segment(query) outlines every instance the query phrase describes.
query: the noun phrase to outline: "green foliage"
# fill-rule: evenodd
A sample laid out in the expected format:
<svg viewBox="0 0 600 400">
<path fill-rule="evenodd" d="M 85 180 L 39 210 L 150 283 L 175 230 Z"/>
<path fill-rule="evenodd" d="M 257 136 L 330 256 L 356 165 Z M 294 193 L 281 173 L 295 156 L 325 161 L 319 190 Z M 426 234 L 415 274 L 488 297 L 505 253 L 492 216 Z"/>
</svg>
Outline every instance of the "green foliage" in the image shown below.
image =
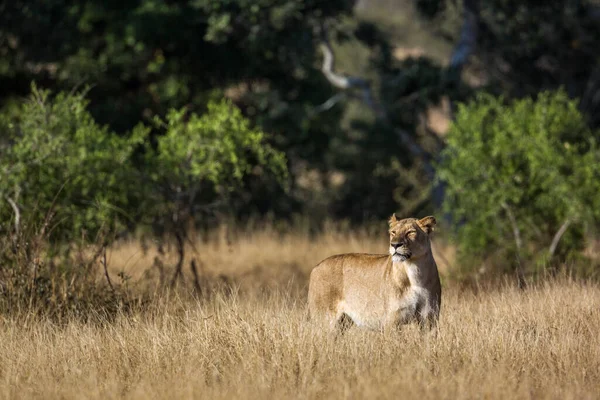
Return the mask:
<svg viewBox="0 0 600 400">
<path fill-rule="evenodd" d="M 158 139 L 158 147 L 156 168 L 171 181 L 207 181 L 220 186 L 221 190 L 231 191 L 255 165 L 269 166 L 281 181 L 285 180 L 287 173 L 284 156 L 265 143 L 265 133 L 255 128 L 251 128 L 248 120 L 242 116 L 240 110 L 227 101 L 208 103 L 208 112 L 200 116 L 194 113 L 186 117 L 186 109 L 171 110 L 166 117 L 166 123 L 157 118 L 157 123 L 165 128 L 166 133 Z"/>
<path fill-rule="evenodd" d="M 56 91 L 70 90 L 83 82 L 95 86 L 88 96 L 91 101 L 89 109 L 95 120 L 122 134 L 139 122 L 166 115 L 170 109 L 186 107 L 191 112 L 205 109 L 209 101 L 229 97 L 256 126 L 269 133 L 276 148 L 285 152 L 294 173 L 305 169 L 324 173 L 333 170 L 351 175 L 358 170 L 367 177 L 374 167 L 348 163 L 346 148 L 359 149 L 358 162 L 368 152 L 363 142 L 376 142 L 372 147 L 388 149 L 390 144 L 378 138 L 379 130 L 363 129 L 364 140 L 355 141 L 340 122 L 348 104 L 341 102 L 331 110 L 315 115 L 314 109 L 339 91 L 327 82 L 319 68 L 321 60 L 316 32 L 321 23 L 327 22 L 333 39 L 340 22 L 352 14 L 354 2 L 346 0 L 188 0 L 175 2 L 164 0 L 122 1 L 118 3 L 93 0 L 75 3 L 59 0 L 50 2 L 18 0 L 0 5 L 0 76 L 0 104 L 14 96 L 25 95 L 32 80 Z M 252 179 L 252 190 L 237 198 L 237 210 L 299 211 L 297 191 L 281 192 Z M 345 189 L 349 194 L 343 204 L 357 201 L 354 185 Z M 345 217 L 349 211 L 342 206 L 332 210 Z M 326 198 L 328 206 L 339 196 L 333 195 Z M 362 107 L 359 101 L 352 101 L 356 106 L 349 114 Z M 369 179 L 355 179 L 359 186 Z M 355 54 L 351 54 L 349 65 L 356 61 Z M 372 49 L 365 47 L 365 59 Z"/>
<path fill-rule="evenodd" d="M 596 226 L 600 218 L 600 150 L 595 138 L 578 109 L 576 101 L 570 100 L 564 91 L 541 93 L 536 100 L 525 99 L 506 104 L 504 99 L 482 94 L 473 101 L 459 106 L 455 121 L 447 137 L 448 145 L 444 151 L 438 171 L 439 177 L 446 185 L 445 209 L 452 216 L 462 251 L 481 257 L 500 252 L 508 257 L 508 262 L 514 262 L 517 250 L 524 256 L 546 256 L 553 237 L 567 219 L 571 224 L 560 242 L 557 255 L 567 256 L 570 251 L 579 249 L 583 244 L 582 235 L 585 230 Z M 516 249 L 515 228 L 518 232 L 523 244 L 521 250 Z"/>
<path fill-rule="evenodd" d="M 597 95 L 600 85 L 600 75 L 597 71 L 600 65 L 600 58 L 596 50 L 600 39 L 600 25 L 598 21 L 598 2 L 594 0 L 583 0 L 579 1 L 563 0 L 544 1 L 532 0 L 517 1 L 511 0 L 490 0 L 486 1 L 462 1 L 471 4 L 478 14 L 477 47 L 475 52 L 479 62 L 489 78 L 489 90 L 512 97 L 521 97 L 534 95 L 542 90 L 554 90 L 564 86 L 570 96 L 581 98 L 580 108 L 588 115 L 590 124 L 595 127 L 600 126 L 600 99 Z M 427 17 L 443 12 L 451 2 L 447 0 L 418 0 L 419 8 Z M 458 31 L 454 39 L 458 41 Z"/>
<path fill-rule="evenodd" d="M 19 109 L 3 116 L 0 123 L 0 131 L 7 140 L 0 150 L 0 217 L 5 223 L 13 219 L 14 211 L 7 199 L 14 201 L 20 210 L 22 223 L 29 224 L 21 229 L 53 231 L 52 238 L 61 241 L 70 241 L 83 238 L 94 238 L 105 229 L 115 230 L 132 224 L 136 217 L 135 206 L 139 201 L 140 192 L 131 189 L 138 187 L 139 175 L 133 162 L 133 154 L 148 135 L 148 129 L 138 125 L 130 134 L 122 137 L 97 124 L 87 110 L 88 103 L 82 94 L 74 93 L 70 94 L 62 93 L 51 99 L 49 91 L 39 90 L 33 85 L 31 96 Z"/>
<path fill-rule="evenodd" d="M 146 154 L 146 167 L 151 176 L 155 189 L 148 197 L 153 202 L 148 209 L 150 215 L 163 221 L 160 225 L 168 225 L 172 229 L 188 216 L 193 216 L 199 209 L 203 209 L 216 201 L 223 205 L 228 196 L 242 187 L 244 178 L 249 175 L 265 175 L 269 173 L 282 185 L 287 185 L 287 166 L 284 154 L 276 150 L 267 143 L 267 138 L 264 132 L 251 126 L 249 121 L 241 114 L 240 110 L 227 101 L 209 102 L 207 112 L 200 116 L 194 113 L 188 114 L 185 109 L 170 111 L 166 117 L 166 122 L 156 117 L 155 124 L 165 132 L 159 137 L 156 150 L 148 148 Z"/>
<path fill-rule="evenodd" d="M 91 0 L 74 3 L 69 1 L 17 0 L 0 4 L 0 85 L 7 95 L 25 93 L 31 80 L 42 81 L 46 87 L 67 90 L 83 82 L 95 85 L 96 89 L 91 93 L 92 113 L 100 123 L 108 123 L 120 133 L 132 127 L 144 116 L 163 115 L 170 109 L 190 105 L 203 108 L 209 99 L 220 98 L 227 88 L 246 81 L 263 83 L 259 98 L 246 100 L 258 111 L 265 102 L 276 102 L 280 107 L 293 90 L 297 95 L 305 81 L 314 81 L 316 75 L 308 76 L 315 58 L 313 30 L 320 18 L 334 18 L 351 12 L 352 2 L 345 0 L 188 0 L 180 1 L 158 0 L 126 0 L 118 2 Z M 301 103 L 314 95 L 308 92 L 302 92 Z"/>
<path fill-rule="evenodd" d="M 2 116 L 0 128 L 6 140 L 1 148 L 0 213 L 4 222 L 12 221 L 15 212 L 9 201 L 18 205 L 23 230 L 51 233 L 50 237 L 58 242 L 86 241 L 123 229 L 132 229 L 152 220 L 162 225 L 161 230 L 179 227 L 184 216 L 195 217 L 198 209 L 216 201 L 223 205 L 229 194 L 243 187 L 243 180 L 247 175 L 266 176 L 269 171 L 281 185 L 286 183 L 287 167 L 284 155 L 270 147 L 263 132 L 251 126 L 238 109 L 226 101 L 210 103 L 204 115 L 186 114 L 185 110 L 171 111 L 164 122 L 157 118 L 158 136 L 156 148 L 152 147 L 149 137 L 150 129 L 140 125 L 130 133 L 120 136 L 97 124 L 87 110 L 87 101 L 82 94 L 61 93 L 52 98 L 48 91 L 39 90 L 33 85 L 32 95 L 20 108 Z M 13 228 L 7 223 L 2 228 L 7 231 Z"/>
<path fill-rule="evenodd" d="M 289 159 L 292 190 L 285 193 L 251 174 L 243 178 L 247 190 L 235 197 L 235 212 L 257 211 L 288 215 L 290 211 L 363 219 L 382 218 L 392 207 L 406 215 L 431 207 L 430 197 L 422 189 L 430 184 L 427 160 L 435 157 L 444 143 L 421 125 L 422 116 L 439 100 L 462 101 L 473 93 L 459 76 L 431 58 L 445 60 L 460 37 L 460 6 L 476 2 L 452 2 L 448 0 L 418 0 L 410 3 L 375 0 L 358 4 L 347 0 L 181 0 L 65 1 L 19 0 L 0 3 L 0 107 L 11 107 L 15 99 L 27 94 L 31 80 L 56 92 L 91 84 L 89 111 L 96 122 L 125 137 L 139 121 L 151 121 L 156 115 L 163 117 L 172 109 L 203 110 L 212 99 L 230 98 L 259 129 L 269 133 L 271 144 Z M 464 70 L 469 82 L 481 82 L 511 98 L 532 95 L 543 89 L 563 85 L 571 97 L 578 97 L 593 126 L 599 126 L 600 106 L 597 45 L 600 35 L 592 0 L 574 2 L 566 0 L 550 2 L 494 0 L 478 3 L 478 30 L 475 69 Z M 336 72 L 369 79 L 377 102 L 389 117 L 384 123 L 361 101 L 361 92 L 343 93 L 326 81 L 320 69 L 319 33 L 322 23 L 327 26 L 336 57 Z M 412 154 L 398 138 L 397 128 L 407 131 L 431 157 Z M 200 191 L 202 199 L 211 204 L 217 190 L 237 183 L 214 184 L 207 178 Z M 423 48 L 425 56 L 398 60 L 394 48 Z M 144 156 L 133 159 L 138 172 L 148 170 Z M 149 140 L 156 145 L 164 131 L 152 130 Z M 414 8 L 433 20 L 425 24 L 417 20 Z M 336 103 L 329 110 L 318 106 Z M 317 179 L 306 184 L 308 175 Z"/>
<path fill-rule="evenodd" d="M 152 227 L 155 234 L 165 233 L 177 237 L 180 255 L 179 270 L 183 261 L 185 233 L 190 223 L 206 216 L 198 211 L 227 205 L 228 196 L 243 189 L 247 176 L 273 179 L 284 187 L 287 182 L 286 158 L 267 143 L 267 136 L 260 130 L 252 127 L 240 110 L 227 101 L 209 103 L 207 112 L 201 116 L 181 110 L 171 110 L 164 121 L 156 117 L 157 130 L 152 137 L 150 129 L 140 125 L 130 133 L 120 136 L 97 124 L 87 110 L 87 101 L 82 93 L 60 93 L 53 97 L 49 91 L 38 90 L 34 84 L 30 98 L 19 107 L 11 108 L 0 116 L 0 179 L 0 231 L 0 311 L 26 307 L 53 317 L 76 316 L 88 317 L 91 310 L 112 315 L 129 307 L 126 291 L 121 290 L 127 279 L 121 275 L 123 285 L 113 286 L 106 273 L 108 289 L 97 284 L 97 276 L 93 269 L 106 246 L 119 230 Z M 158 138 L 154 147 L 150 137 Z"/>
</svg>

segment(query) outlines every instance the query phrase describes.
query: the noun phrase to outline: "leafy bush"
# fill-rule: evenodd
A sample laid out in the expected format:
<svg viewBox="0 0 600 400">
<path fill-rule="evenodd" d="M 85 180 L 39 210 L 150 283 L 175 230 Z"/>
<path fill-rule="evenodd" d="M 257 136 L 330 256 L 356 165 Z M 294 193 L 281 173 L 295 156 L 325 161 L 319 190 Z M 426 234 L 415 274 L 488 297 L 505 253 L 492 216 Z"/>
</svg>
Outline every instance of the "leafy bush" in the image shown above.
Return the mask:
<svg viewBox="0 0 600 400">
<path fill-rule="evenodd" d="M 504 99 L 480 94 L 474 101 L 459 106 L 455 121 L 447 137 L 448 145 L 444 152 L 438 169 L 439 177 L 446 185 L 445 209 L 452 217 L 463 255 L 471 254 L 480 259 L 493 254 L 500 255 L 515 268 L 525 258 L 544 261 L 553 256 L 564 259 L 581 248 L 584 242 L 582 237 L 586 230 L 594 227 L 600 219 L 600 154 L 595 138 L 578 109 L 576 101 L 570 100 L 564 91 L 540 93 L 536 100 L 524 99 L 505 104 Z"/>
<path fill-rule="evenodd" d="M 195 215 L 208 207 L 225 204 L 227 196 L 241 187 L 243 178 L 251 174 L 258 175 L 264 172 L 270 172 L 282 184 L 286 182 L 287 170 L 285 156 L 271 147 L 266 141 L 266 135 L 261 131 L 250 126 L 249 121 L 242 116 L 241 112 L 228 101 L 209 102 L 207 111 L 204 115 L 188 114 L 185 109 L 170 111 L 164 120 L 156 118 L 155 125 L 164 132 L 158 139 L 156 150 L 148 146 L 146 150 L 146 170 L 150 172 L 152 184 L 155 189 L 149 194 L 147 211 L 149 216 L 160 221 L 159 225 L 172 231 L 174 227 L 179 226 L 184 218 Z"/>
<path fill-rule="evenodd" d="M 207 113 L 200 116 L 194 113 L 186 117 L 186 110 L 170 110 L 165 122 L 157 118 L 156 123 L 167 131 L 158 140 L 158 148 L 155 153 L 150 150 L 148 154 L 151 165 L 155 166 L 155 178 L 160 177 L 179 185 L 203 181 L 210 182 L 220 192 L 231 191 L 255 166 L 267 166 L 283 183 L 287 173 L 284 155 L 276 151 L 265 143 L 266 136 L 262 131 L 251 127 L 249 121 L 242 116 L 241 111 L 227 101 L 209 103 Z"/>
<path fill-rule="evenodd" d="M 16 205 L 21 215 L 22 229 L 52 230 L 51 238 L 57 241 L 66 242 L 90 238 L 94 240 L 102 231 L 113 230 L 132 224 L 135 220 L 136 207 L 142 194 L 138 189 L 139 173 L 133 162 L 133 154 L 147 137 L 149 130 L 141 125 L 125 136 L 119 136 L 96 123 L 87 110 L 88 103 L 81 93 L 61 93 L 52 99 L 49 92 L 37 89 L 34 84 L 31 96 L 20 108 L 2 116 L 0 120 L 0 133 L 7 139 L 0 151 L 0 219 L 6 222 L 12 220 Z M 51 221 L 52 226 L 43 226 Z"/>
<path fill-rule="evenodd" d="M 285 157 L 266 143 L 266 135 L 251 126 L 238 109 L 227 102 L 210 103 L 206 114 L 200 116 L 180 110 L 172 110 L 164 121 L 156 119 L 158 130 L 150 136 L 151 129 L 139 124 L 131 133 L 120 136 L 97 124 L 87 111 L 87 101 L 82 93 L 60 93 L 53 98 L 49 92 L 33 87 L 31 97 L 19 107 L 10 109 L 0 116 L 0 231 L 0 311 L 24 305 L 64 315 L 83 312 L 97 306 L 113 312 L 124 304 L 118 287 L 114 287 L 106 275 L 109 290 L 97 284 L 97 274 L 94 269 L 105 247 L 119 230 L 139 228 L 152 224 L 154 233 L 175 235 L 178 243 L 179 259 L 174 279 L 181 274 L 185 232 L 190 221 L 198 222 L 199 210 L 226 204 L 227 196 L 242 187 L 244 177 L 271 172 L 279 183 L 284 183 L 288 174 Z"/>
<path fill-rule="evenodd" d="M 187 114 L 185 109 L 170 111 L 165 120 L 155 119 L 159 129 L 156 147 L 150 144 L 150 129 L 140 124 L 130 133 L 120 136 L 97 124 L 86 109 L 88 104 L 82 93 L 61 93 L 52 98 L 49 92 L 33 87 L 31 97 L 18 109 L 0 116 L 0 130 L 7 140 L 0 142 L 0 215 L 3 221 L 11 221 L 18 210 L 22 223 L 33 229 L 51 229 L 54 241 L 69 242 L 83 238 L 93 239 L 102 234 L 141 225 L 155 215 L 169 215 L 185 206 L 191 216 L 196 209 L 222 198 L 239 187 L 244 176 L 271 171 L 281 184 L 285 181 L 287 173 L 285 156 L 267 144 L 265 133 L 251 126 L 238 109 L 227 102 L 211 102 L 205 115 Z M 10 230 L 7 223 L 2 229 Z M 53 225 L 44 227 L 51 220 Z"/>
</svg>

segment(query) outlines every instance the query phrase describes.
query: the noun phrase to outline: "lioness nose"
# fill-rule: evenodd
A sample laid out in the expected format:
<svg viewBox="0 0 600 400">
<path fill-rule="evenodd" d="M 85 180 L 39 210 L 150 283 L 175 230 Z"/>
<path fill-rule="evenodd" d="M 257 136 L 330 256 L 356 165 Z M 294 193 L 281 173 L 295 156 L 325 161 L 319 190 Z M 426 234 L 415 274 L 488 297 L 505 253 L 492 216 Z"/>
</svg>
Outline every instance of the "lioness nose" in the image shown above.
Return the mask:
<svg viewBox="0 0 600 400">
<path fill-rule="evenodd" d="M 392 247 L 396 249 L 397 248 L 401 246 L 403 244 L 399 243 L 391 243 Z"/>
</svg>

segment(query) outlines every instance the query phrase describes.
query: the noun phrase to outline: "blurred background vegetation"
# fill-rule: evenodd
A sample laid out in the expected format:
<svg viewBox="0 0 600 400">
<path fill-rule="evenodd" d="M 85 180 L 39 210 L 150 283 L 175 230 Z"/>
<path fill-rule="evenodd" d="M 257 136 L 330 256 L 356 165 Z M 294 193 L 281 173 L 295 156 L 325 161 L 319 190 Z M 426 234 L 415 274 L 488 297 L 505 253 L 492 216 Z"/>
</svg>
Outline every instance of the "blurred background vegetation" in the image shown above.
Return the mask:
<svg viewBox="0 0 600 400">
<path fill-rule="evenodd" d="M 600 122 L 600 2 L 593 0 L 540 2 L 503 0 L 138 0 L 104 1 L 0 1 L 0 227 L 4 242 L 0 268 L 60 254 L 68 256 L 78 244 L 98 243 L 93 259 L 112 241 L 126 235 L 172 236 L 182 250 L 190 227 L 205 229 L 228 217 L 238 221 L 264 217 L 286 221 L 300 215 L 317 229 L 326 218 L 364 224 L 385 219 L 393 211 L 404 216 L 439 215 L 459 249 L 460 276 L 470 277 L 485 271 L 528 275 L 556 270 L 556 265 L 576 265 L 588 275 L 598 275 L 593 251 L 598 223 L 599 152 L 596 144 Z"/>
</svg>

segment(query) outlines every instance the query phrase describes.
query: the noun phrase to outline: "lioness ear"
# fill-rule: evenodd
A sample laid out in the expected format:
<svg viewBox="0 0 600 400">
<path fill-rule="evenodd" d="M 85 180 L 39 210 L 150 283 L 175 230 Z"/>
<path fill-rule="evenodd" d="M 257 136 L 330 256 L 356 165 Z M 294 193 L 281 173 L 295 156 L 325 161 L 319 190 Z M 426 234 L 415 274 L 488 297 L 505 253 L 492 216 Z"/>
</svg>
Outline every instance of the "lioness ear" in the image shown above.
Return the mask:
<svg viewBox="0 0 600 400">
<path fill-rule="evenodd" d="M 397 218 L 395 213 L 393 213 L 388 222 L 391 226 L 391 224 L 397 222 L 398 219 Z"/>
<path fill-rule="evenodd" d="M 428 216 L 423 218 L 418 221 L 418 225 L 428 234 L 429 234 L 433 231 L 435 226 L 436 226 L 436 219 L 432 216 Z"/>
</svg>

